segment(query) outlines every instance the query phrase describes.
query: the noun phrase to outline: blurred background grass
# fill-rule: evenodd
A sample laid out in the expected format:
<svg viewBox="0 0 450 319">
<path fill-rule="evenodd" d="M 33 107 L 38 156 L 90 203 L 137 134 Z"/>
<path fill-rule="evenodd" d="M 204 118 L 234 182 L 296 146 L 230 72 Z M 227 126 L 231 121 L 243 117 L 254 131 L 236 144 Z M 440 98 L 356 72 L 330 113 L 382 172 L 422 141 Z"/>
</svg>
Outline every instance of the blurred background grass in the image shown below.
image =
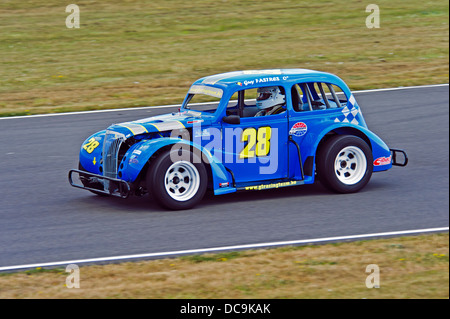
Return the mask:
<svg viewBox="0 0 450 319">
<path fill-rule="evenodd" d="M 53 0 L 18 1 L 3 0 L 0 4 L 0 116 L 17 115 L 181 103 L 190 84 L 199 77 L 233 70 L 271 68 L 310 68 L 337 74 L 347 82 L 351 89 L 361 89 L 443 83 L 448 83 L 449 66 L 448 49 L 448 29 L 449 5 L 447 1 L 422 1 L 382 0 L 375 2 L 380 8 L 380 29 L 368 29 L 365 24 L 367 2 L 359 0 L 339 1 L 303 1 L 295 0 L 273 1 L 225 0 L 166 1 L 120 0 L 97 1 L 87 0 L 74 1 L 80 8 L 81 25 L 79 29 L 68 29 L 65 24 L 67 3 Z"/>
</svg>

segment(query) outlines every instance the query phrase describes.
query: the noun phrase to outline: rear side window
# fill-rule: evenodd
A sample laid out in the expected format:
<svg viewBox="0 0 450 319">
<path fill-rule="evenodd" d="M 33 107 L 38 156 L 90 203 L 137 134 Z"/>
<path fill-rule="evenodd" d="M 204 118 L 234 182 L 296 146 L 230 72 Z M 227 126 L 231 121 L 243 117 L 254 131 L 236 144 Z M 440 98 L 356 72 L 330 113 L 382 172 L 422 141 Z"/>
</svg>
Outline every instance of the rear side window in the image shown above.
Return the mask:
<svg viewBox="0 0 450 319">
<path fill-rule="evenodd" d="M 295 111 L 299 112 L 341 108 L 347 106 L 347 99 L 343 91 L 338 86 L 327 83 L 317 82 L 311 82 L 307 83 L 299 83 L 294 85 L 291 90 L 292 104 Z"/>
</svg>

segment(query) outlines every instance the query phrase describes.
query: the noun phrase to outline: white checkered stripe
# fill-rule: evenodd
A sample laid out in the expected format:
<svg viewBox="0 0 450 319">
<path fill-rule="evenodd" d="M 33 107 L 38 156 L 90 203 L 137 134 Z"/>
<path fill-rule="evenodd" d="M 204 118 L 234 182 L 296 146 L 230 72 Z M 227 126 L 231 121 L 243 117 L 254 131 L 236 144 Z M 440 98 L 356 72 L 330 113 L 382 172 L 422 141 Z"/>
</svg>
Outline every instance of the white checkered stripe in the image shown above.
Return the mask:
<svg viewBox="0 0 450 319">
<path fill-rule="evenodd" d="M 351 95 L 347 104 L 342 110 L 342 115 L 336 117 L 334 122 L 340 123 L 339 122 L 345 123 L 349 123 L 357 125 L 359 124 L 358 120 L 356 118 L 358 114 L 360 111 L 359 107 L 356 106 L 356 101 L 353 95 Z"/>
</svg>

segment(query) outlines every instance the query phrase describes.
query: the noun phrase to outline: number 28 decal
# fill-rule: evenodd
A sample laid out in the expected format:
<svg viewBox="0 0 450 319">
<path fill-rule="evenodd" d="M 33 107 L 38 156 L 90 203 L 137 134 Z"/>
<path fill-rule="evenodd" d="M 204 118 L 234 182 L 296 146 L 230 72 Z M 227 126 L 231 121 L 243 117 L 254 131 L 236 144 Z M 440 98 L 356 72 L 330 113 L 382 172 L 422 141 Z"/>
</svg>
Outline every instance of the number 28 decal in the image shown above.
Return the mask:
<svg viewBox="0 0 450 319">
<path fill-rule="evenodd" d="M 87 153 L 91 154 L 99 145 L 99 143 L 95 138 L 91 138 L 84 146 L 83 144 L 83 149 L 87 151 Z"/>
<path fill-rule="evenodd" d="M 270 151 L 271 127 L 261 127 L 257 130 L 254 128 L 248 128 L 243 131 L 241 138 L 241 142 L 247 142 L 247 143 L 239 155 L 240 159 L 264 156 L 268 155 Z"/>
</svg>

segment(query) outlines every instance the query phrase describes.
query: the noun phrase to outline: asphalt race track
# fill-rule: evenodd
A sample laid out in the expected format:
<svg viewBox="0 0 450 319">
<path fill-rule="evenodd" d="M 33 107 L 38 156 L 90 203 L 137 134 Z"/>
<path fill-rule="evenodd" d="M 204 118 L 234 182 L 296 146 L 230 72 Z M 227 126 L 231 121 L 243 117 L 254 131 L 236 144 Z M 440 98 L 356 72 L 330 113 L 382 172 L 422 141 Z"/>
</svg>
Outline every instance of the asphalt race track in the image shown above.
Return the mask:
<svg viewBox="0 0 450 319">
<path fill-rule="evenodd" d="M 200 205 L 189 211 L 164 211 L 145 197 L 124 200 L 116 198 L 103 198 L 70 186 L 67 179 L 68 170 L 77 167 L 79 147 L 86 137 L 112 124 L 174 111 L 175 107 L 54 116 L 0 119 L 0 168 L 0 267 L 68 260 L 158 252 L 269 242 L 441 227 L 449 226 L 449 86 L 436 86 L 387 91 L 376 91 L 355 93 L 369 128 L 378 135 L 392 148 L 405 149 L 410 157 L 408 167 L 395 167 L 386 172 L 375 173 L 367 187 L 358 194 L 338 195 L 326 191 L 320 184 L 216 196 L 208 193 Z"/>
</svg>

